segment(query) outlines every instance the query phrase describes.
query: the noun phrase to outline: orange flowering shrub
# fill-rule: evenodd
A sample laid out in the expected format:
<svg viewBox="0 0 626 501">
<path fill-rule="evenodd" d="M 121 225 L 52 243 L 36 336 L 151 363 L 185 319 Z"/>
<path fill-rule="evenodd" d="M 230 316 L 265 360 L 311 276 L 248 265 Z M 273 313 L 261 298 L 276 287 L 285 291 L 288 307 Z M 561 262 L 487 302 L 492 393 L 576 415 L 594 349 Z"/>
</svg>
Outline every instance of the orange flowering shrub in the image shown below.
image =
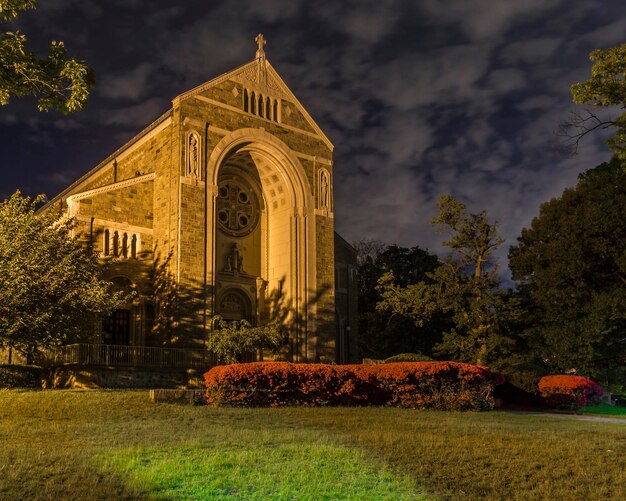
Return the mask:
<svg viewBox="0 0 626 501">
<path fill-rule="evenodd" d="M 412 362 L 377 365 L 357 365 L 335 366 L 320 364 L 295 364 L 284 362 L 257 362 L 246 364 L 237 364 L 215 367 L 205 374 L 208 404 L 217 405 L 242 406 L 271 406 L 294 405 L 302 406 L 341 405 L 387 405 L 423 409 L 458 410 L 480 410 L 493 408 L 492 392 L 497 380 L 488 368 L 452 362 Z"/>
<path fill-rule="evenodd" d="M 597 403 L 604 392 L 601 387 L 591 379 L 585 377 L 572 375 L 552 375 L 542 377 L 538 384 L 538 388 L 541 395 L 550 407 L 574 409 Z"/>
</svg>

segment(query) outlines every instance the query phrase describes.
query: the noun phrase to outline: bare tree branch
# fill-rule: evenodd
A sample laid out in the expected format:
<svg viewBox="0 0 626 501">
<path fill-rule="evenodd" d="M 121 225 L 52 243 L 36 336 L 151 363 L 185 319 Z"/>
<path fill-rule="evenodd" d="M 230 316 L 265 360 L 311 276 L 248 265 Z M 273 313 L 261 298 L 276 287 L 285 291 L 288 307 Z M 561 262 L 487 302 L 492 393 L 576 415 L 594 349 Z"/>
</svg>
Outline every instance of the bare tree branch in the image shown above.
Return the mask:
<svg viewBox="0 0 626 501">
<path fill-rule="evenodd" d="M 587 108 L 583 112 L 571 111 L 568 119 L 560 123 L 558 128 L 555 134 L 562 138 L 561 143 L 562 151 L 572 156 L 577 154 L 579 144 L 583 137 L 592 132 L 599 129 L 604 130 L 614 126 L 616 121 L 612 119 L 604 119 L 599 116 L 591 109 Z"/>
</svg>

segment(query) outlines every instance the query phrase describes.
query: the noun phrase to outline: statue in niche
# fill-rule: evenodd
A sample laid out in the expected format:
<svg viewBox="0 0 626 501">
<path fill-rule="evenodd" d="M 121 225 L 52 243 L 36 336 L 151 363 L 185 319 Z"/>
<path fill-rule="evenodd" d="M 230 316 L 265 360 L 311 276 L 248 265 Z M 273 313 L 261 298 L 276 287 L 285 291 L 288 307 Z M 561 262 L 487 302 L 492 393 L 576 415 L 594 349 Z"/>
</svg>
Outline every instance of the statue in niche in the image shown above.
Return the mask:
<svg viewBox="0 0 626 501">
<path fill-rule="evenodd" d="M 198 178 L 199 166 L 199 148 L 198 139 L 196 134 L 191 134 L 189 137 L 189 142 L 188 147 L 189 151 L 188 156 L 188 163 L 187 174 Z"/>
<path fill-rule="evenodd" d="M 325 209 L 329 209 L 329 189 L 330 185 L 328 177 L 328 173 L 323 169 L 320 176 L 320 208 Z"/>
<path fill-rule="evenodd" d="M 237 243 L 233 243 L 230 252 L 227 256 L 226 261 L 226 265 L 224 269 L 225 272 L 244 273 L 243 266 L 243 257 L 240 253 Z"/>
</svg>

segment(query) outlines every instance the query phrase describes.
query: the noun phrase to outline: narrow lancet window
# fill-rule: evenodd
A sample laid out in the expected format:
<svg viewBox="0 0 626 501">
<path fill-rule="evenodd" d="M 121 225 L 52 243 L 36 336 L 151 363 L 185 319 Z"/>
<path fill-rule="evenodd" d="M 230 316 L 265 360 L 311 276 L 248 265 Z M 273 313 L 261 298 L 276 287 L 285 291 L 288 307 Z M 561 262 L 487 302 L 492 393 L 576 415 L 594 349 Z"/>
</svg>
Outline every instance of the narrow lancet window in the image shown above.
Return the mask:
<svg viewBox="0 0 626 501">
<path fill-rule="evenodd" d="M 103 252 L 104 256 L 108 256 L 110 252 L 110 243 L 109 241 L 110 237 L 110 233 L 108 229 L 104 229 L 104 237 Z"/>
<path fill-rule="evenodd" d="M 128 256 L 128 237 L 127 233 L 125 233 L 123 234 L 122 243 L 122 256 L 125 258 L 129 257 Z"/>
<path fill-rule="evenodd" d="M 120 245 L 119 239 L 119 235 L 117 231 L 115 231 L 113 235 L 113 256 L 115 257 L 119 257 L 119 243 Z"/>
<path fill-rule="evenodd" d="M 251 94 L 251 108 L 250 112 L 253 114 L 256 114 L 256 96 L 254 90 Z"/>
<path fill-rule="evenodd" d="M 137 257 L 137 237 L 134 233 L 131 240 L 131 257 L 134 259 L 138 258 Z"/>
<path fill-rule="evenodd" d="M 264 100 L 262 95 L 259 95 L 258 100 L 258 113 L 260 117 L 264 117 Z"/>
<path fill-rule="evenodd" d="M 243 106 L 244 112 L 248 112 L 249 110 L 249 99 L 248 90 L 244 88 L 243 95 Z"/>
</svg>

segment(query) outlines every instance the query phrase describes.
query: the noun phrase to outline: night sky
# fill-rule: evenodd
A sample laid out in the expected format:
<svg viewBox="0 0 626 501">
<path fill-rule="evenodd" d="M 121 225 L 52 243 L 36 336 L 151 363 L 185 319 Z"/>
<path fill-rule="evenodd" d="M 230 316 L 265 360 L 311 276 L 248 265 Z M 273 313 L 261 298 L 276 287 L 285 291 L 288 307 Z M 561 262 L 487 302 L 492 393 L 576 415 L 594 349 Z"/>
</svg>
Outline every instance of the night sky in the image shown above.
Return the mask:
<svg viewBox="0 0 626 501">
<path fill-rule="evenodd" d="M 54 112 L 38 113 L 33 99 L 22 99 L 0 108 L 0 143 L 2 176 L 0 198 L 19 190 L 29 195 L 44 193 L 52 197 L 115 150 L 170 107 L 173 97 L 255 58 L 255 34 L 264 33 L 268 59 L 335 145 L 335 229 L 349 241 L 368 238 L 441 252 L 441 238 L 430 225 L 438 194 L 450 193 L 464 201 L 473 212 L 486 208 L 491 218 L 497 220 L 508 247 L 537 213 L 540 205 L 576 183 L 577 175 L 611 157 L 600 136 L 586 137 L 575 156 L 565 155 L 554 132 L 576 107 L 571 102 L 570 84 L 587 79 L 590 71 L 588 52 L 626 42 L 626 5 L 623 1 L 499 0 L 328 1 L 282 0 L 211 1 L 83 0 L 40 0 L 38 10 L 26 13 L 4 29 L 21 30 L 36 50 L 45 50 L 50 40 L 64 40 L 69 52 L 90 63 L 99 82 L 84 111 L 67 116 Z M 506 247 L 500 254 L 506 267 Z"/>
</svg>

